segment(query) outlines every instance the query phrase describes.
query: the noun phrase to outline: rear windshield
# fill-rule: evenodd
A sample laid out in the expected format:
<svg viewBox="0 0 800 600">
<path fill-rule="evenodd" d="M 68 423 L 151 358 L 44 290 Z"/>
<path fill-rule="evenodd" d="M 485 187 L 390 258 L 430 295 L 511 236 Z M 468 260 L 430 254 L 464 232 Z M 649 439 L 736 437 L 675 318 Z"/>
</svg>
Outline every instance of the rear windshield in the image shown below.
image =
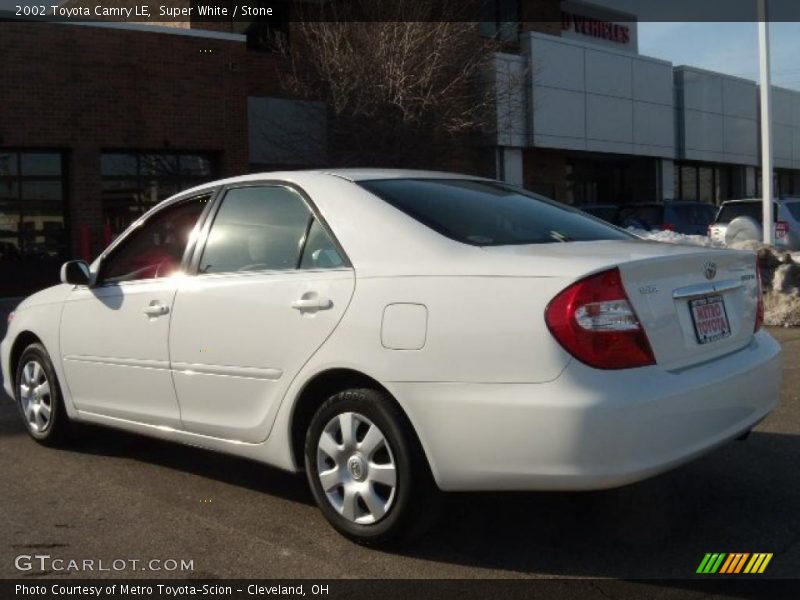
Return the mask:
<svg viewBox="0 0 800 600">
<path fill-rule="evenodd" d="M 580 211 L 519 189 L 496 182 L 448 179 L 389 179 L 358 182 L 361 186 L 408 215 L 441 234 L 459 242 L 479 246 L 535 244 L 557 242 L 632 239 L 632 236 Z"/>
<path fill-rule="evenodd" d="M 744 216 L 750 217 L 760 223 L 762 222 L 762 203 L 760 200 L 751 202 L 736 202 L 724 204 L 717 218 L 717 222 L 722 223 L 728 223 L 737 217 Z M 774 210 L 773 212 L 775 220 L 777 220 L 777 206 L 774 205 Z"/>
<path fill-rule="evenodd" d="M 704 226 L 709 225 L 714 219 L 717 208 L 711 205 L 693 204 L 683 204 L 676 202 L 671 204 L 667 208 L 668 212 L 668 220 L 673 214 L 678 222 L 691 225 Z"/>
<path fill-rule="evenodd" d="M 800 221 L 800 202 L 788 202 L 784 204 L 784 205 L 794 219 Z"/>
</svg>

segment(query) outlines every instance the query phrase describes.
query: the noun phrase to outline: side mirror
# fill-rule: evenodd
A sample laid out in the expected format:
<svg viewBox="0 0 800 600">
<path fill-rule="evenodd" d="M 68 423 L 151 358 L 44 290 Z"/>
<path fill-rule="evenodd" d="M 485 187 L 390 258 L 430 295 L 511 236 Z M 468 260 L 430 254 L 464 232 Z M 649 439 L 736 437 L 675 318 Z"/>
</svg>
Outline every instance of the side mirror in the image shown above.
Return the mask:
<svg viewBox="0 0 800 600">
<path fill-rule="evenodd" d="M 89 266 L 85 261 L 79 260 L 72 260 L 63 264 L 60 271 L 60 282 L 75 285 L 88 286 L 90 282 L 91 274 Z"/>
</svg>

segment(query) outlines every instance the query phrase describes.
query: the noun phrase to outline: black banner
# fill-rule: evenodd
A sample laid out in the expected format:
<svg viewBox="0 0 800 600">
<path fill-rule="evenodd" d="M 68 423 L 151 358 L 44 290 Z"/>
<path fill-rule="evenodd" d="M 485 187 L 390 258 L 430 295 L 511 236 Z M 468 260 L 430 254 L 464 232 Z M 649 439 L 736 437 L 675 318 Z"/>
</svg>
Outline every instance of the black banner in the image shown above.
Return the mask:
<svg viewBox="0 0 800 600">
<path fill-rule="evenodd" d="M 764 598 L 779 599 L 800 597 L 800 580 L 777 580 L 750 578 L 715 578 L 711 579 L 626 581 L 605 579 L 464 580 L 166 580 L 135 580 L 21 579 L 0 581 L 0 597 L 5 600 L 31 598 L 51 600 L 117 599 L 144 598 L 154 599 L 213 598 L 232 600 L 275 598 L 317 598 L 329 600 L 367 600 L 405 598 L 476 600 L 499 598 L 505 600 L 555 598 L 567 600 L 618 599 L 622 600 L 639 599 L 656 600 L 726 598 Z"/>
<path fill-rule="evenodd" d="M 468 21 L 519 21 L 560 22 L 563 17 L 559 0 L 395 0 L 107 0 L 72 0 L 62 1 L 11 0 L 0 4 L 0 20 L 31 20 L 84 22 L 93 20 L 152 24 L 178 22 L 246 23 L 256 20 L 283 22 L 300 21 Z M 593 0 L 592 7 L 643 22 L 727 22 L 759 20 L 758 0 Z M 800 3 L 795 0 L 767 0 L 768 21 L 800 22 Z M 569 4 L 568 9 L 572 10 L 584 3 L 577 0 Z"/>
</svg>

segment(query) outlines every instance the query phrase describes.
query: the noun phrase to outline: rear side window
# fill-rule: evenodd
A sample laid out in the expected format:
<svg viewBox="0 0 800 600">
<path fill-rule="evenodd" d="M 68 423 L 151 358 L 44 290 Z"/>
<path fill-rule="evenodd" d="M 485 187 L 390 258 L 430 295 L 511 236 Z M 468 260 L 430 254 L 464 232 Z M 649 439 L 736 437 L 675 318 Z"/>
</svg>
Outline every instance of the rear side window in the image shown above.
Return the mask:
<svg viewBox="0 0 800 600">
<path fill-rule="evenodd" d="M 590 217 L 579 211 L 528 192 L 495 182 L 449 179 L 390 179 L 358 182 L 361 186 L 401 211 L 444 236 L 463 243 L 480 246 L 533 244 L 559 242 L 633 239 L 630 235 Z"/>
<path fill-rule="evenodd" d="M 327 233 L 312 214 L 301 196 L 292 189 L 279 186 L 259 186 L 230 189 L 225 195 L 211 227 L 199 268 L 199 273 L 220 273 L 274 270 L 290 270 L 300 268 L 335 268 L 343 265 L 343 261 Z"/>
<path fill-rule="evenodd" d="M 750 217 L 760 223 L 762 222 L 762 211 L 763 209 L 761 200 L 751 202 L 735 202 L 724 204 L 717 218 L 717 222 L 722 223 L 728 223 L 737 217 L 744 216 Z M 777 220 L 777 205 L 773 205 L 774 209 L 773 211 L 774 219 Z"/>
</svg>

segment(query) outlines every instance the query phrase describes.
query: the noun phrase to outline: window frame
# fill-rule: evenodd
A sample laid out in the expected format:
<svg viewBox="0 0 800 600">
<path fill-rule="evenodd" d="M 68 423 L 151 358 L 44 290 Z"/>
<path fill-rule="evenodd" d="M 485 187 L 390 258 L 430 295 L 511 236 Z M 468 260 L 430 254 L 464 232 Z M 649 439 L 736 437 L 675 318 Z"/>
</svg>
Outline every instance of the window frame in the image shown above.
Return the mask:
<svg viewBox="0 0 800 600">
<path fill-rule="evenodd" d="M 325 219 L 307 193 L 299 185 L 284 180 L 260 179 L 250 181 L 236 182 L 220 186 L 212 201 L 209 211 L 196 238 L 191 256 L 185 269 L 186 274 L 195 277 L 217 277 L 250 276 L 268 274 L 288 275 L 310 273 L 345 271 L 353 271 L 353 265 L 344 249 Z M 295 193 L 305 205 L 311 218 L 307 221 L 296 265 L 293 269 L 269 269 L 246 271 L 231 271 L 204 273 L 200 272 L 200 264 L 212 228 L 227 193 L 232 190 L 253 187 L 259 188 L 272 187 L 281 187 Z M 342 259 L 342 265 L 338 267 L 310 269 L 300 267 L 308 239 L 309 231 L 314 219 L 318 221 Z"/>
<path fill-rule="evenodd" d="M 198 242 L 199 236 L 218 197 L 221 188 L 217 186 L 211 186 L 203 189 L 194 189 L 188 192 L 172 197 L 153 207 L 133 223 L 104 250 L 98 258 L 96 271 L 92 277 L 91 287 L 98 288 L 133 285 L 158 281 L 166 278 L 146 278 L 123 281 L 102 281 L 101 277 L 103 273 L 104 266 L 120 247 L 145 225 L 165 211 L 181 203 L 186 202 L 206 196 L 211 196 L 200 215 L 193 231 L 197 233 L 191 238 L 184 251 L 181 261 L 181 270 L 188 274 L 189 261 Z"/>
</svg>

